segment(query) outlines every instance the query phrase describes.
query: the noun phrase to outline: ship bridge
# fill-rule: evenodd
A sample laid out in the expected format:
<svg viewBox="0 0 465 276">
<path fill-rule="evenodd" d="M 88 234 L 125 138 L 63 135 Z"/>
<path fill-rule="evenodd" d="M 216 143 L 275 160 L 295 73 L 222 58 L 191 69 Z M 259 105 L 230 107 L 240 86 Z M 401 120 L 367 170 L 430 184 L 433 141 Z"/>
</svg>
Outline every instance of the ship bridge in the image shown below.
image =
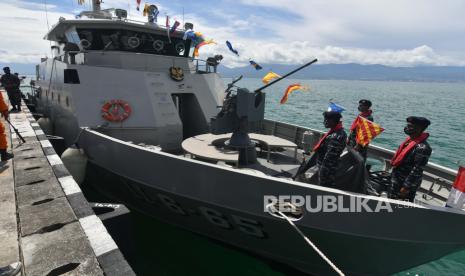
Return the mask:
<svg viewBox="0 0 465 276">
<path fill-rule="evenodd" d="M 183 40 L 184 30 L 178 30 L 171 32 L 168 37 L 169 30 L 155 23 L 144 23 L 115 17 L 107 19 L 87 19 L 69 20 L 61 19 L 50 31 L 44 38 L 47 40 L 54 41 L 61 45 L 60 50 L 68 51 L 72 50 L 81 52 L 100 51 L 121 51 L 137 53 L 153 54 L 178 57 L 189 57 L 192 42 L 189 39 Z"/>
</svg>

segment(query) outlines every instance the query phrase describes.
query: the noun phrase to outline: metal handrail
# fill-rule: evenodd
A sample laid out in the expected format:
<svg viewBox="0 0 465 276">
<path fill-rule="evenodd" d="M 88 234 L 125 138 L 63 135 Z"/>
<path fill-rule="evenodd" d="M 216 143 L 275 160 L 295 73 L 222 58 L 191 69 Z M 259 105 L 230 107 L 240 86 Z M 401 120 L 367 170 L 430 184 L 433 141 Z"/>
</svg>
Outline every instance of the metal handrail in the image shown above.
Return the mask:
<svg viewBox="0 0 465 276">
<path fill-rule="evenodd" d="M 429 173 L 441 178 L 450 182 L 454 181 L 457 173 L 455 170 L 448 168 L 432 162 L 428 162 L 428 163 L 425 167 L 425 172 Z M 391 159 L 395 152 L 395 151 L 383 148 L 375 145 L 369 144 L 368 150 L 368 154 L 382 161 L 387 159 L 387 160 Z M 278 121 L 273 121 L 265 119 L 264 122 L 267 123 L 273 123 L 285 125 L 291 127 L 297 128 L 302 131 L 310 131 L 319 134 L 320 136 L 324 134 L 323 131 L 318 130 L 305 127 L 294 124 L 287 123 Z M 274 133 L 271 134 L 280 137 Z M 280 138 L 286 138 L 285 136 Z M 298 146 L 301 147 L 301 145 Z"/>
</svg>

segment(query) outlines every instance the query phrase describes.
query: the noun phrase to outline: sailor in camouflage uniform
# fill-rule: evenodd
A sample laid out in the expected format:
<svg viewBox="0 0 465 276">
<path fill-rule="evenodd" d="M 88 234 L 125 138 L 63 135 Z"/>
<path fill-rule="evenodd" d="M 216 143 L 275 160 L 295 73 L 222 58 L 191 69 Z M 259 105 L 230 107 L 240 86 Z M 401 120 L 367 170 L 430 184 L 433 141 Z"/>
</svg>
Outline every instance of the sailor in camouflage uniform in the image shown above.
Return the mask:
<svg viewBox="0 0 465 276">
<path fill-rule="evenodd" d="M 416 117 L 412 116 L 407 118 L 407 125 L 404 129 L 404 132 L 409 136 L 399 147 L 391 161 L 393 168 L 391 177 L 390 198 L 408 200 L 413 203 L 416 192 L 422 181 L 423 170 L 428 161 L 431 154 L 432 150 L 427 141 L 429 134 L 423 131 L 429 126 L 430 122 L 428 119 L 421 117 Z"/>
<path fill-rule="evenodd" d="M 329 187 L 335 187 L 335 182 L 336 170 L 338 165 L 338 161 L 345 147 L 346 147 L 347 135 L 343 128 L 341 120 L 342 116 L 340 113 L 333 111 L 328 111 L 323 113 L 325 127 L 330 129 L 318 142 L 313 149 L 316 156 L 316 162 L 318 169 L 318 173 L 319 185 Z"/>
<path fill-rule="evenodd" d="M 348 144 L 350 146 L 360 153 L 365 160 L 366 160 L 367 156 L 368 144 L 365 146 L 356 143 L 356 120 L 354 120 L 350 129 Z M 370 109 L 372 105 L 371 101 L 365 99 L 361 99 L 359 103 L 358 109 L 360 112 L 358 116 L 362 117 L 368 120 L 373 122 L 372 110 Z"/>
</svg>

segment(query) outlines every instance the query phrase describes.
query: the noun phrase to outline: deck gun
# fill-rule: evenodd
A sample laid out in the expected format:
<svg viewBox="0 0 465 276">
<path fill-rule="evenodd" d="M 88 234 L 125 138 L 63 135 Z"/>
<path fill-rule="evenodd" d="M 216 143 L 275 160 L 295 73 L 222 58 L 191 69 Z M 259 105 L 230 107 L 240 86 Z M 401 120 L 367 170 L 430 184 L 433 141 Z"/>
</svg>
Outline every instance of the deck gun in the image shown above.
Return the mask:
<svg viewBox="0 0 465 276">
<path fill-rule="evenodd" d="M 251 92 L 246 88 L 241 88 L 234 85 L 243 78 L 241 76 L 231 82 L 225 91 L 226 95 L 221 110 L 216 116 L 211 119 L 210 126 L 211 133 L 216 134 L 222 134 L 232 132 L 232 136 L 226 145 L 239 150 L 239 163 L 255 162 L 256 158 L 255 145 L 251 141 L 248 133 L 260 131 L 262 123 L 264 119 L 265 103 L 265 95 L 262 90 L 297 72 L 306 67 L 318 61 L 317 58 L 305 64 L 277 79 Z"/>
</svg>

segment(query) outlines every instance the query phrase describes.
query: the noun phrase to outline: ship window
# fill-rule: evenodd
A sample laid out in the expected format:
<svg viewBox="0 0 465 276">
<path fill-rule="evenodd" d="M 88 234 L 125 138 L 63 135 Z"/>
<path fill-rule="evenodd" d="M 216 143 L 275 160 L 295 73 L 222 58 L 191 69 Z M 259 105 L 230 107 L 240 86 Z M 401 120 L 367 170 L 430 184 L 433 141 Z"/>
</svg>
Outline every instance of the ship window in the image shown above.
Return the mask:
<svg viewBox="0 0 465 276">
<path fill-rule="evenodd" d="M 78 73 L 76 69 L 64 69 L 64 83 L 77 84 L 81 83 L 80 82 Z"/>
<path fill-rule="evenodd" d="M 81 45 L 85 50 L 110 51 L 124 51 L 142 53 L 163 55 L 170 56 L 177 56 L 188 57 L 191 47 L 191 40 L 184 40 L 180 37 L 176 37 L 173 35 L 169 41 L 165 32 L 162 34 L 148 33 L 126 30 L 98 29 L 77 29 L 78 34 L 81 41 Z"/>
</svg>

